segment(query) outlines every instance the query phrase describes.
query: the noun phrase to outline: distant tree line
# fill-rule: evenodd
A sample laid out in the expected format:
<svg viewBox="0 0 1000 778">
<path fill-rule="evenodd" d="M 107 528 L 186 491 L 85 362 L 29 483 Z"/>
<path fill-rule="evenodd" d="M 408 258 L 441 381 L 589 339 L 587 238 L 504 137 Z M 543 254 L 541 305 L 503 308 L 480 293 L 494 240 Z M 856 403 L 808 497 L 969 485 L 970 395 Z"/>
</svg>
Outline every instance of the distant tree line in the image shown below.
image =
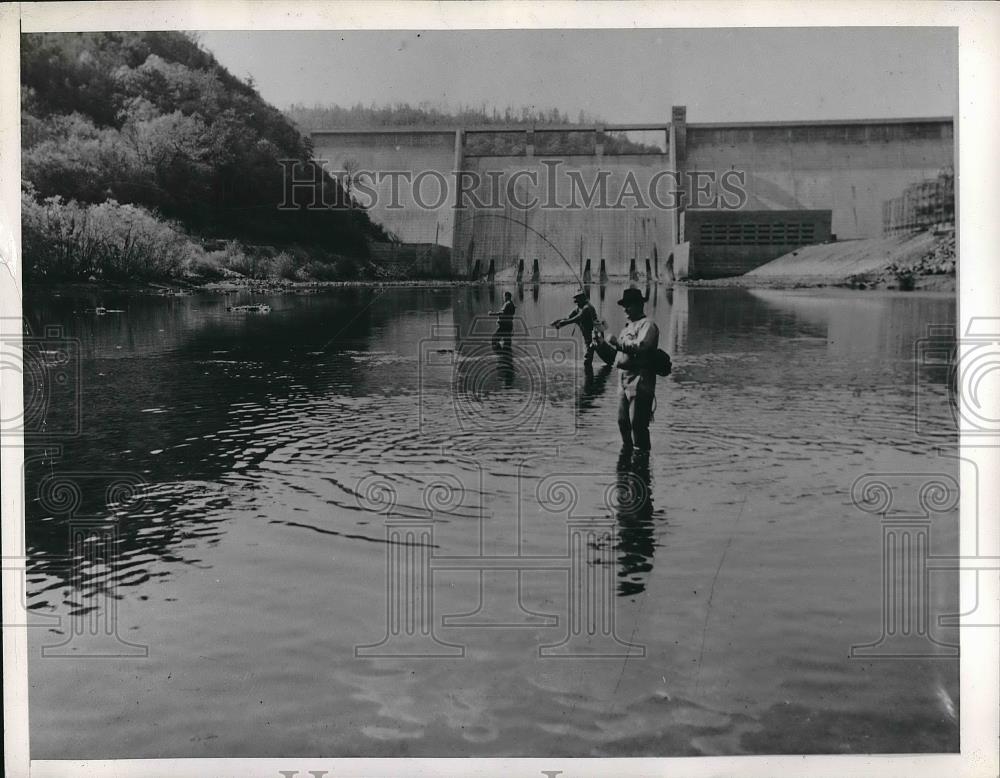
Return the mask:
<svg viewBox="0 0 1000 778">
<path fill-rule="evenodd" d="M 539 109 L 533 106 L 507 107 L 501 110 L 494 106 L 460 106 L 454 110 L 437 107 L 425 100 L 415 106 L 405 102 L 383 105 L 357 103 L 349 108 L 335 104 L 307 106 L 293 103 L 284 113 L 306 134 L 323 129 L 352 129 L 372 127 L 481 125 L 501 124 L 531 126 L 546 124 L 600 124 L 600 119 L 581 110 L 578 114 L 575 122 L 557 108 Z"/>
<path fill-rule="evenodd" d="M 358 103 L 349 107 L 334 104 L 307 106 L 293 103 L 284 113 L 306 134 L 327 129 L 350 129 L 417 126 L 466 127 L 486 127 L 498 125 L 543 129 L 551 125 L 585 126 L 604 125 L 605 120 L 581 110 L 574 119 L 557 108 L 541 109 L 531 106 L 512 107 L 460 106 L 454 110 L 444 109 L 425 101 L 414 106 L 404 102 L 382 105 Z M 536 136 L 536 154 L 593 154 L 595 149 L 595 134 L 591 132 L 562 131 L 541 133 Z M 487 155 L 491 154 L 510 155 L 524 153 L 526 143 L 524 133 L 499 131 L 494 133 L 470 134 L 466 139 L 466 149 L 470 154 Z M 635 140 L 623 132 L 610 132 L 605 135 L 605 153 L 645 153 L 665 150 L 665 146 Z"/>
<path fill-rule="evenodd" d="M 25 33 L 21 45 L 22 159 L 23 199 L 38 206 L 24 225 L 28 230 L 58 223 L 64 226 L 63 240 L 79 228 L 79 220 L 90 214 L 87 271 L 75 263 L 36 265 L 59 255 L 44 235 L 26 234 L 24 258 L 29 277 L 60 277 L 123 266 L 142 276 L 142 263 L 118 261 L 131 254 L 111 228 L 113 209 L 127 206 L 133 210 L 119 214 L 133 227 L 127 237 L 135 247 L 135 230 L 157 233 L 150 219 L 170 223 L 169 231 L 197 239 L 231 240 L 248 244 L 313 247 L 323 256 L 366 257 L 368 239 L 386 239 L 386 233 L 359 207 L 347 207 L 345 198 L 330 196 L 340 185 L 313 162 L 311 144 L 279 110 L 262 100 L 252 84 L 234 77 L 189 35 L 175 32 Z M 297 208 L 278 210 L 286 196 L 280 159 L 302 160 L 299 177 L 313 177 L 326 189 L 326 200 L 300 186 L 295 192 Z M 169 260 L 149 270 L 150 275 L 174 275 L 191 265 L 173 241 Z M 342 206 L 316 209 L 300 207 L 312 202 L 340 202 Z M 119 260 L 102 262 L 102 245 Z M 105 239 L 94 233 L 108 224 Z M 96 211 L 91 207 L 104 203 L 109 207 Z"/>
</svg>

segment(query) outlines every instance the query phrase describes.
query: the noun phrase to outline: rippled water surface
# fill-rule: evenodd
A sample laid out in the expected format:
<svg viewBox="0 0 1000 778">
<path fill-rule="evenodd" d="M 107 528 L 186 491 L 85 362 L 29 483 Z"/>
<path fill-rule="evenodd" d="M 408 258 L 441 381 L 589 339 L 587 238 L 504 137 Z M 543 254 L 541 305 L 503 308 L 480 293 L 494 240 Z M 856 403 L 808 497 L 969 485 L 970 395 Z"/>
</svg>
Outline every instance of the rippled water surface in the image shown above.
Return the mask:
<svg viewBox="0 0 1000 778">
<path fill-rule="evenodd" d="M 957 580 L 933 574 L 926 605 L 935 625 L 906 626 L 925 637 L 923 657 L 850 656 L 852 645 L 878 643 L 883 630 L 883 522 L 852 502 L 852 485 L 868 473 L 890 486 L 898 513 L 933 479 L 956 479 L 955 438 L 945 369 L 919 358 L 927 326 L 955 321 L 951 297 L 864 292 L 653 289 L 649 306 L 676 370 L 659 384 L 649 464 L 619 458 L 616 375 L 585 368 L 575 333 L 543 326 L 572 309 L 568 286 L 515 289 L 520 331 L 509 354 L 490 347 L 492 320 L 476 318 L 501 305 L 499 288 L 345 289 L 310 296 L 40 299 L 26 305 L 33 331 L 60 324 L 79 353 L 79 383 L 52 397 L 44 428 L 53 433 L 26 464 L 32 755 L 36 758 L 232 756 L 659 755 L 953 751 L 958 749 L 958 665 L 946 644 L 958 640 L 935 617 L 957 611 Z M 957 508 L 939 493 L 929 528 L 933 554 L 956 553 Z M 623 324 L 615 286 L 591 297 L 613 331 Z M 424 595 L 401 605 L 394 569 Z M 226 312 L 234 302 L 267 302 L 269 314 Z M 83 312 L 97 304 L 123 311 L 103 316 Z M 597 619 L 595 635 L 574 628 Z M 393 633 L 417 636 L 404 647 Z"/>
</svg>

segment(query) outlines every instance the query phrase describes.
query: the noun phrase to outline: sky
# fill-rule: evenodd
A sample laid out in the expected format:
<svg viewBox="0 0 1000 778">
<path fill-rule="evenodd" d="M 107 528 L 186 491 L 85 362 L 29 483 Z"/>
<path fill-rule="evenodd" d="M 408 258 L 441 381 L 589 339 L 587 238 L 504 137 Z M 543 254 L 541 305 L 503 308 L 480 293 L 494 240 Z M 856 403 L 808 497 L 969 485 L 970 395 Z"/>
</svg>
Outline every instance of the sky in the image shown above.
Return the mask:
<svg viewBox="0 0 1000 778">
<path fill-rule="evenodd" d="M 252 76 L 263 98 L 282 109 L 290 105 L 428 103 L 438 107 L 478 106 L 558 108 L 575 120 L 580 110 L 614 124 L 669 121 L 671 105 L 687 105 L 689 122 L 707 122 L 952 116 L 957 112 L 957 31 L 951 28 L 861 28 L 553 30 L 198 32 L 199 39 L 235 76 Z"/>
</svg>

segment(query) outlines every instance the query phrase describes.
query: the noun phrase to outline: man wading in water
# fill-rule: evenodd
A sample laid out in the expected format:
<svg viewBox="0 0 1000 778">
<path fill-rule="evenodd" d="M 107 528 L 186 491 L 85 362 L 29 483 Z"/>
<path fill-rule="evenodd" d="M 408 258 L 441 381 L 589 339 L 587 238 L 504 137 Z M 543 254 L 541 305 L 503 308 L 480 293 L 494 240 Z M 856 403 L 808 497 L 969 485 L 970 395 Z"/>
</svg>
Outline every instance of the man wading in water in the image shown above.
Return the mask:
<svg viewBox="0 0 1000 778">
<path fill-rule="evenodd" d="M 499 311 L 489 311 L 488 315 L 497 315 L 497 329 L 492 338 L 492 344 L 494 348 L 510 348 L 512 335 L 514 314 L 516 309 L 512 301 L 512 293 L 508 291 L 504 293 L 504 303 L 502 307 Z"/>
<path fill-rule="evenodd" d="M 589 363 L 592 359 L 594 348 L 592 341 L 592 336 L 598 313 L 589 301 L 587 293 L 581 290 L 572 297 L 578 307 L 565 318 L 554 321 L 551 325 L 558 330 L 560 327 L 576 324 L 580 329 L 586 348 L 585 362 Z"/>
<path fill-rule="evenodd" d="M 620 370 L 620 398 L 618 412 L 618 422 L 625 450 L 635 449 L 636 454 L 648 454 L 650 448 L 649 425 L 652 419 L 656 377 L 656 356 L 658 348 L 659 332 L 657 325 L 646 317 L 644 310 L 644 295 L 639 289 L 627 288 L 618 302 L 625 310 L 628 321 L 617 338 L 613 335 L 606 339 L 599 329 L 595 335 L 597 353 L 607 362 Z"/>
</svg>

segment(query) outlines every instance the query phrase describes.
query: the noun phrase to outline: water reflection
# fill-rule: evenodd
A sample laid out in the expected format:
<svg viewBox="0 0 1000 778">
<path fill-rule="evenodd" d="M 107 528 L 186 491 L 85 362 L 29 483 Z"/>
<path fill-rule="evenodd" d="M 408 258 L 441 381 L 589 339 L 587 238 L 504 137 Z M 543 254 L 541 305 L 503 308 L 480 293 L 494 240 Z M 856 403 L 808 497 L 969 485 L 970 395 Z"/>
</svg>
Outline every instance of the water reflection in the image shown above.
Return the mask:
<svg viewBox="0 0 1000 778">
<path fill-rule="evenodd" d="M 927 705 L 921 674 L 889 663 L 861 668 L 844 660 L 849 642 L 865 639 L 880 620 L 878 528 L 850 506 L 849 486 L 862 471 L 924 472 L 930 451 L 958 440 L 948 405 L 949 366 L 918 361 L 913 348 L 929 324 L 953 321 L 955 300 L 942 297 L 798 291 L 763 295 L 740 290 L 650 288 L 650 308 L 676 372 L 658 384 L 651 459 L 613 461 L 619 444 L 613 369 L 548 352 L 544 325 L 565 313 L 573 287 L 544 285 L 518 297 L 518 334 L 509 350 L 493 351 L 488 292 L 477 286 L 438 289 L 344 289 L 313 295 L 26 301 L 33 328 L 59 323 L 81 346 L 80 435 L 27 442 L 40 452 L 25 464 L 29 600 L 39 620 L 89 612 L 110 587 L 130 617 L 122 633 L 154 647 L 141 669 L 123 673 L 121 663 L 32 663 L 33 750 L 45 757 L 70 758 L 75 743 L 95 754 L 113 744 L 121 756 L 188 756 L 198 729 L 221 733 L 196 755 L 280 755 L 260 721 L 241 717 L 250 676 L 264 717 L 285 733 L 320 720 L 301 743 L 322 754 L 550 753 L 554 743 L 566 754 L 766 751 L 777 732 L 793 732 L 781 744 L 811 742 L 809 724 L 772 714 L 789 694 L 826 722 L 831 689 L 850 689 L 852 717 L 874 722 L 882 751 L 911 744 L 893 726 Z M 641 609 L 638 636 L 657 662 L 615 662 L 615 673 L 580 673 L 578 663 L 539 663 L 527 630 L 480 631 L 475 663 L 359 667 L 352 646 L 372 635 L 383 606 L 384 514 L 363 504 L 362 481 L 375 474 L 395 489 L 398 519 L 426 519 L 425 485 L 453 475 L 464 487 L 461 508 L 435 518 L 435 545 L 442 555 L 511 554 L 523 519 L 527 553 L 564 553 L 567 522 L 517 507 L 518 489 L 559 471 L 579 476 L 584 505 L 605 505 L 605 486 L 616 484 L 618 539 L 612 561 L 623 625 Z M 523 575 L 525 604 L 547 613 L 565 588 L 559 575 L 533 571 Z M 87 557 L 71 545 L 73 517 L 115 527 L 115 544 Z M 164 725 L 153 734 L 107 726 L 121 704 L 141 702 Z M 614 333 L 624 324 L 616 287 L 599 286 L 598 314 Z M 444 588 L 460 613 L 474 577 L 462 571 Z M 935 518 L 935 553 L 950 554 L 948 528 L 957 515 Z M 48 428 L 65 430 L 75 408 L 58 402 L 48 410 Z M 232 302 L 271 304 L 266 317 L 225 313 Z M 511 473 L 534 452 L 550 457 L 518 483 Z M 60 503 L 53 476 L 69 475 L 80 497 Z M 934 745 L 953 747 L 958 727 L 945 722 Z M 99 318 L 80 312 L 97 304 L 127 312 Z M 926 415 L 913 424 L 914 380 Z M 868 742 L 861 726 L 848 736 L 855 751 Z M 704 600 L 724 558 L 710 613 Z M 183 688 L 162 681 L 179 670 L 189 677 Z M 108 489 L 135 476 L 133 495 Z M 298 657 L 291 665 L 270 661 L 284 649 Z M 621 715 L 593 727 L 612 703 Z M 958 609 L 945 590 L 942 608 Z M 954 347 L 953 334 L 934 348 Z M 949 668 L 942 684 L 957 687 Z"/>
<path fill-rule="evenodd" d="M 618 596 L 633 596 L 645 591 L 645 581 L 652 570 L 655 545 L 653 533 L 653 493 L 648 456 L 635 456 L 629 451 L 623 450 L 619 455 L 616 467 L 617 480 L 616 485 L 619 508 L 615 513 L 619 529 L 618 543 L 619 579 Z"/>
<path fill-rule="evenodd" d="M 142 508 L 129 513 L 120 537 L 121 553 L 173 559 L 182 538 L 214 539 L 224 533 L 223 511 L 253 501 L 253 470 L 280 449 L 321 435 L 333 453 L 357 456 L 363 447 L 375 453 L 421 442 L 402 433 L 410 428 L 405 397 L 419 391 L 423 400 L 438 398 L 441 412 L 454 419 L 464 402 L 474 423 L 442 428 L 441 436 L 426 441 L 428 449 L 467 436 L 478 445 L 490 445 L 496 435 L 522 435 L 525 421 L 543 405 L 549 419 L 572 432 L 580 422 L 560 416 L 562 398 L 574 398 L 575 414 L 593 416 L 587 424 L 614 425 L 613 412 L 599 410 L 608 399 L 611 369 L 573 362 L 557 365 L 540 348 L 540 326 L 561 314 L 572 289 L 554 286 L 519 307 L 513 348 L 496 351 L 489 345 L 495 322 L 481 315 L 486 305 L 482 285 L 438 290 L 384 290 L 348 288 L 324 295 L 141 299 L 95 293 L 81 297 L 29 299 L 25 307 L 33 332 L 56 322 L 81 345 L 83 408 L 56 403 L 47 409 L 49 429 L 71 428 L 71 414 L 82 412 L 80 436 L 59 441 L 62 456 L 29 458 L 26 463 L 28 543 L 41 570 L 61 575 L 43 560 L 66 554 L 66 518 L 44 508 L 37 485 L 55 470 L 134 473 L 148 481 Z M 946 298 L 676 288 L 660 298 L 652 286 L 650 307 L 677 362 L 677 373 L 658 387 L 663 413 L 678 446 L 690 442 L 690 456 L 706 458 L 724 437 L 713 415 L 670 411 L 675 382 L 703 387 L 693 401 L 737 403 L 748 387 L 798 387 L 796 396 L 781 398 L 784 423 L 792 430 L 797 424 L 828 446 L 844 446 L 845 402 L 864 399 L 870 387 L 887 382 L 910 387 L 915 369 L 920 390 L 946 397 L 949 367 L 914 361 L 914 346 L 928 323 L 947 323 L 954 315 L 954 301 Z M 441 325 L 454 327 L 454 342 L 440 342 L 440 351 L 454 350 L 441 385 L 419 386 L 420 344 Z M 897 429 L 908 410 L 856 402 L 865 422 L 856 428 L 866 439 L 905 445 Z M 766 438 L 748 437 L 753 415 L 728 423 L 730 444 L 772 447 L 779 431 L 773 427 Z M 109 515 L 101 488 L 86 487 L 79 512 Z M 265 301 L 273 307 L 269 316 L 226 314 L 226 304 Z M 599 314 L 614 332 L 623 319 L 613 299 L 599 304 Z M 81 312 L 99 305 L 125 309 L 123 314 L 98 318 Z M 930 435 L 936 443 L 954 437 L 953 425 L 940 423 Z M 384 398 L 360 416 L 352 398 L 367 401 Z M 829 416 L 833 427 L 816 428 L 821 416 Z M 849 397 L 830 394 L 843 384 Z"/>
<path fill-rule="evenodd" d="M 496 368 L 500 381 L 505 388 L 510 388 L 514 385 L 515 377 L 514 359 L 512 347 L 509 341 L 505 342 L 494 342 L 493 347 L 496 357 Z"/>
<path fill-rule="evenodd" d="M 321 410 L 332 397 L 364 397 L 413 386 L 417 344 L 440 322 L 455 323 L 459 339 L 472 338 L 462 356 L 476 358 L 482 349 L 478 336 L 492 334 L 493 320 L 476 321 L 483 307 L 481 286 L 436 291 L 343 289 L 332 295 L 266 298 L 273 308 L 271 316 L 226 315 L 222 296 L 157 300 L 95 296 L 81 298 L 29 300 L 25 310 L 35 331 L 57 322 L 82 345 L 85 399 L 82 437 L 64 442 L 65 459 L 84 471 L 119 462 L 162 483 L 192 478 L 213 483 L 222 473 L 250 468 L 281 440 L 282 421 L 295 425 L 299 408 Z M 944 323 L 954 317 L 954 301 L 945 298 L 833 297 L 802 293 L 677 288 L 662 301 L 653 291 L 650 307 L 674 353 L 691 356 L 678 361 L 679 379 L 722 380 L 726 383 L 775 380 L 819 384 L 838 377 L 860 386 L 887 367 L 896 374 L 912 371 L 913 348 L 926 323 Z M 552 286 L 537 308 L 519 308 L 520 338 L 527 343 L 540 332 L 530 327 L 560 314 L 568 288 Z M 779 349 L 786 361 L 741 362 L 738 374 L 719 372 L 711 364 L 735 349 Z M 584 370 L 578 404 L 581 412 L 597 405 L 607 385 L 608 370 Z M 489 352 L 498 386 L 509 388 L 518 383 L 515 354 Z M 817 374 L 810 341 L 842 360 L 852 360 L 849 372 L 839 363 L 827 363 L 829 377 Z M 947 368 L 920 364 L 921 381 L 944 387 L 949 375 Z M 98 304 L 126 309 L 126 314 L 99 319 L 78 312 Z M 50 427 L 65 428 L 58 418 L 76 411 L 57 404 L 48 410 Z M 622 316 L 612 303 L 599 312 L 614 332 Z M 870 364 L 857 361 L 862 352 L 879 358 Z M 257 424 L 276 438 L 254 432 Z M 473 369 L 472 362 L 458 368 L 463 374 Z M 907 361 L 885 363 L 886 356 Z"/>
<path fill-rule="evenodd" d="M 592 409 L 597 405 L 597 401 L 604 393 L 607 387 L 608 379 L 614 368 L 610 365 L 604 364 L 595 372 L 592 360 L 585 360 L 584 365 L 584 381 L 577 406 L 581 412 Z"/>
<path fill-rule="evenodd" d="M 344 289 L 334 296 L 267 298 L 274 311 L 268 316 L 226 314 L 224 297 L 166 299 L 93 297 L 30 299 L 25 309 L 34 330 L 56 322 L 82 352 L 81 374 L 71 377 L 80 384 L 85 401 L 80 407 L 55 404 L 48 410 L 48 427 L 68 427 L 61 419 L 79 413 L 80 435 L 56 440 L 58 448 L 25 460 L 27 542 L 33 571 L 47 581 L 37 595 L 66 581 L 87 582 L 74 567 L 69 544 L 71 522 L 82 516 L 117 522 L 114 549 L 119 568 L 147 573 L 155 562 L 199 564 L 193 541 L 214 543 L 225 531 L 227 511 L 252 503 L 255 489 L 251 472 L 277 449 L 340 418 L 337 428 L 346 430 L 344 397 L 367 397 L 396 382 L 384 380 L 394 362 L 368 350 L 373 333 L 379 332 L 384 345 L 414 354 L 420 330 L 401 333 L 393 344 L 392 325 L 419 310 L 424 321 L 451 307 L 451 294 L 418 289 L 389 299 L 374 289 Z M 71 472 L 78 494 L 68 507 L 46 496 L 46 476 Z M 106 492 L 116 483 L 117 473 L 142 481 L 141 499 L 111 505 Z M 98 303 L 124 308 L 124 315 L 98 319 L 81 312 Z M 42 446 L 48 439 L 43 432 L 26 438 L 27 448 Z M 132 575 L 122 578 L 121 586 L 137 579 Z M 34 606 L 50 604 L 40 595 Z"/>
</svg>

